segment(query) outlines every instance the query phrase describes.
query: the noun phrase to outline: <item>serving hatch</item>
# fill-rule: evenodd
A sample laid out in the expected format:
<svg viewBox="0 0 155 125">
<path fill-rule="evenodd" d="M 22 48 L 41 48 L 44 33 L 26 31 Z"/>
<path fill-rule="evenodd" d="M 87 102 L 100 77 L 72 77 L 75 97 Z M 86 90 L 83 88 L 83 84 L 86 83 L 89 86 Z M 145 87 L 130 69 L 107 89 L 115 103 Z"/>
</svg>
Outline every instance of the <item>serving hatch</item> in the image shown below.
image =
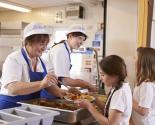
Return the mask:
<svg viewBox="0 0 155 125">
<path fill-rule="evenodd" d="M 86 119 L 91 116 L 91 115 L 87 109 L 85 109 L 77 108 L 75 104 L 72 102 L 66 101 L 68 100 L 60 99 L 56 99 L 52 100 L 41 98 L 36 99 L 28 100 L 20 102 L 23 105 L 29 105 L 41 108 L 44 108 L 52 110 L 59 111 L 60 113 L 60 115 L 54 117 L 54 120 L 63 122 L 64 123 L 76 123 L 81 121 L 82 120 Z"/>
</svg>

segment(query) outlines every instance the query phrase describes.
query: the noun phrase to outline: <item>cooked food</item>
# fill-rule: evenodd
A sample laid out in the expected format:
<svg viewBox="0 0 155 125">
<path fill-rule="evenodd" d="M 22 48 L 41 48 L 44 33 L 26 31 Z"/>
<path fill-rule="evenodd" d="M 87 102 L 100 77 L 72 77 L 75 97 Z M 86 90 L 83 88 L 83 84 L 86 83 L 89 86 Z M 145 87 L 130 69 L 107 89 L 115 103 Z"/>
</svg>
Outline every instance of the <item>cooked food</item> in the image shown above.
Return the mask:
<svg viewBox="0 0 155 125">
<path fill-rule="evenodd" d="M 78 100 L 81 99 L 86 99 L 90 101 L 91 102 L 92 100 L 93 102 L 95 98 L 87 93 L 76 94 L 70 93 L 69 94 L 65 96 L 65 99 L 72 101 Z"/>
<path fill-rule="evenodd" d="M 55 102 L 42 99 L 43 100 L 39 100 L 32 102 L 32 104 L 37 105 L 49 107 L 62 109 L 69 110 L 73 110 L 71 111 L 76 110 L 78 109 L 74 104 L 70 104 L 63 102 L 65 103 L 61 102 Z"/>
<path fill-rule="evenodd" d="M 67 91 L 70 93 L 77 94 L 81 94 L 81 93 L 77 88 L 73 87 L 72 87 Z"/>
</svg>

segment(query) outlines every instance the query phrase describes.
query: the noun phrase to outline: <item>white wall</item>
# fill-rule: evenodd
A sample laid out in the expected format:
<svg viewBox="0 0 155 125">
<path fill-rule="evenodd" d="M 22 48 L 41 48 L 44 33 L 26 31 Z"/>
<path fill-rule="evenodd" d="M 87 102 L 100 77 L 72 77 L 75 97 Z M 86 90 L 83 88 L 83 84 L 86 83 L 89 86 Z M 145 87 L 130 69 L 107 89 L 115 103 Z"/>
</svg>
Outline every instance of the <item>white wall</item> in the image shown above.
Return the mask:
<svg viewBox="0 0 155 125">
<path fill-rule="evenodd" d="M 137 43 L 137 0 L 108 0 L 108 4 L 107 13 L 108 13 L 107 18 L 107 32 L 106 51 L 106 55 L 115 54 L 119 55 L 125 59 L 127 65 L 128 71 L 128 80 L 132 83 L 133 83 L 135 78 L 135 75 L 134 70 L 135 72 L 133 57 L 136 51 Z"/>
</svg>

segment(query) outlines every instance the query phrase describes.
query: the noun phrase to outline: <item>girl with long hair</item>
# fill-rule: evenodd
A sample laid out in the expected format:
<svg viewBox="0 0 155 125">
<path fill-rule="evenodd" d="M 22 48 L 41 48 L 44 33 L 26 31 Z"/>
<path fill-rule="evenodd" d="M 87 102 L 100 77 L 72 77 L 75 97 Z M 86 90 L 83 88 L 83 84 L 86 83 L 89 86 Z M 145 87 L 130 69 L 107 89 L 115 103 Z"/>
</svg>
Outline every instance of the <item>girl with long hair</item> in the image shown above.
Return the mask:
<svg viewBox="0 0 155 125">
<path fill-rule="evenodd" d="M 136 62 L 137 70 L 136 79 L 137 77 L 137 82 L 136 86 L 134 90 L 133 97 L 133 109 L 132 120 L 134 125 L 155 125 L 155 50 L 152 48 L 145 47 L 141 47 L 137 49 L 137 57 Z"/>
</svg>

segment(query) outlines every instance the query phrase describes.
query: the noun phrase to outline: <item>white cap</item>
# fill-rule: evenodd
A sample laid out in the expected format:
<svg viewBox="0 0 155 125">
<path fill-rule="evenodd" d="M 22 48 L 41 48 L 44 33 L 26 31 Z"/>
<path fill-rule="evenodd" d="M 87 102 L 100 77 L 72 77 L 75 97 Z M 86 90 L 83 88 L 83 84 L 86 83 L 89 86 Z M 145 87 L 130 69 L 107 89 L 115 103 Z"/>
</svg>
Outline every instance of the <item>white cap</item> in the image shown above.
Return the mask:
<svg viewBox="0 0 155 125">
<path fill-rule="evenodd" d="M 36 34 L 49 34 L 49 30 L 48 29 L 46 25 L 45 27 L 45 25 L 41 23 L 35 23 L 37 22 L 33 23 L 35 22 L 28 24 L 25 28 L 23 32 L 23 38 L 24 40 L 29 36 Z"/>
<path fill-rule="evenodd" d="M 84 28 L 80 26 L 73 26 L 75 27 L 71 27 L 67 33 L 67 35 L 74 32 L 78 32 L 83 33 L 87 38 L 87 36 L 86 32 Z"/>
</svg>

